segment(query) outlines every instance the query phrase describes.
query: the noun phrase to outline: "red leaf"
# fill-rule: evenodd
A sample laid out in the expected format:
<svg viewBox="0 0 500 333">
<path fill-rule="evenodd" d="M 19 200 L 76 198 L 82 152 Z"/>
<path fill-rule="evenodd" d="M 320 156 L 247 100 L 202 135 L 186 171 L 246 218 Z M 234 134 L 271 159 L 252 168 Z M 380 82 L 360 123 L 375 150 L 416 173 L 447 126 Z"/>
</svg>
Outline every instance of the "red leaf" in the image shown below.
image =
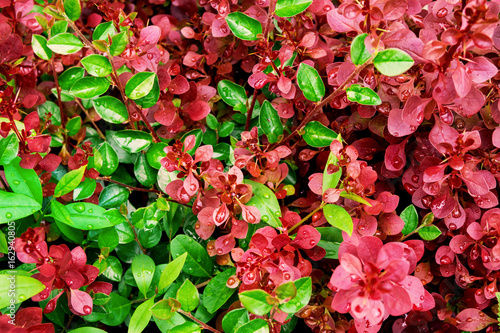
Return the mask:
<svg viewBox="0 0 500 333">
<path fill-rule="evenodd" d="M 189 104 L 189 106 L 183 111 L 187 112 L 191 119 L 195 121 L 199 121 L 206 118 L 206 117 L 210 112 L 210 107 L 207 102 L 201 100 L 197 100 Z"/>
<path fill-rule="evenodd" d="M 290 243 L 302 249 L 311 249 L 317 245 L 321 238 L 321 234 L 313 227 L 309 225 L 304 225 L 299 228 L 296 238 Z"/>
<path fill-rule="evenodd" d="M 158 27 L 153 25 L 143 28 L 140 32 L 140 36 L 136 46 L 141 47 L 141 51 L 145 51 L 155 47 L 159 40 L 161 33 L 161 29 Z"/>
<path fill-rule="evenodd" d="M 469 308 L 460 312 L 456 317 L 459 322 L 458 327 L 460 330 L 469 331 L 476 332 L 474 331 L 479 331 L 487 327 L 492 324 L 497 323 L 497 320 L 490 317 L 485 314 L 485 313 L 478 309 L 473 308 Z"/>
<path fill-rule="evenodd" d="M 466 64 L 466 67 L 471 70 L 470 75 L 472 82 L 477 83 L 482 83 L 490 79 L 497 74 L 498 70 L 497 66 L 496 66 L 489 60 L 485 57 L 476 57 Z"/>
<path fill-rule="evenodd" d="M 79 316 L 83 316 L 88 315 L 92 312 L 93 307 L 93 303 L 92 299 L 88 293 L 78 290 L 70 289 L 69 304 L 70 310 L 75 314 Z"/>
<path fill-rule="evenodd" d="M 385 165 L 388 170 L 393 171 L 398 171 L 404 168 L 406 163 L 406 159 L 405 148 L 407 140 L 404 140 L 401 144 L 389 145 L 386 150 L 385 157 Z"/>
<path fill-rule="evenodd" d="M 172 94 L 180 95 L 186 93 L 189 89 L 189 84 L 187 80 L 184 76 L 180 75 L 179 75 L 172 79 L 168 87 L 168 91 Z"/>
</svg>

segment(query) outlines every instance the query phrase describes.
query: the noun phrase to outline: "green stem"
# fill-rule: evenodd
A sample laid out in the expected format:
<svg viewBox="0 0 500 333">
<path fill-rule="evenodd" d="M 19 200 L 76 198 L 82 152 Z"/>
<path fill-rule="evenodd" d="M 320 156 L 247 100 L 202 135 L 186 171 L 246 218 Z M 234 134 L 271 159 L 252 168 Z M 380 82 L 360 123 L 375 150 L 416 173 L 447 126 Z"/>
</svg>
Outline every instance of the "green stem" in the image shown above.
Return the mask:
<svg viewBox="0 0 500 333">
<path fill-rule="evenodd" d="M 310 213 L 300 221 L 289 229 L 288 232 L 289 234 L 303 223 L 311 217 L 317 212 L 323 208 L 326 204 L 325 202 L 322 202 L 319 206 Z"/>
</svg>

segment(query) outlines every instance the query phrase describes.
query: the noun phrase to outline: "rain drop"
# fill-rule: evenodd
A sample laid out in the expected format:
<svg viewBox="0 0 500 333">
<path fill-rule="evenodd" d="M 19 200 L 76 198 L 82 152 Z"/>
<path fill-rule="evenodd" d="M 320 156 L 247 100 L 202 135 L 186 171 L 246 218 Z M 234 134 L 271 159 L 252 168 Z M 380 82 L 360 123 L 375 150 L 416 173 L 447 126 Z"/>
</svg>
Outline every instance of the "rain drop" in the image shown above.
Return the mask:
<svg viewBox="0 0 500 333">
<path fill-rule="evenodd" d="M 83 213 L 85 210 L 85 205 L 82 203 L 78 203 L 80 204 L 77 204 L 73 207 L 75 211 L 77 211 L 79 213 Z"/>
<path fill-rule="evenodd" d="M 12 213 L 8 212 L 7 212 L 5 216 L 6 216 L 7 220 L 8 219 L 12 218 Z"/>
</svg>

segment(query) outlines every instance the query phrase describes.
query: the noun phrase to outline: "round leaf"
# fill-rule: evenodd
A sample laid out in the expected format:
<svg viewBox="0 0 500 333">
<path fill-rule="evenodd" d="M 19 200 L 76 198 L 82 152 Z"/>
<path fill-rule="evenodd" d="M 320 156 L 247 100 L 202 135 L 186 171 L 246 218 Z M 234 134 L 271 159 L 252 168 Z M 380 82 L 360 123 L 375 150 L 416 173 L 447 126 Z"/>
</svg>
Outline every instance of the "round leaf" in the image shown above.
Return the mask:
<svg viewBox="0 0 500 333">
<path fill-rule="evenodd" d="M 396 49 L 387 49 L 382 51 L 377 54 L 373 61 L 374 65 L 383 75 L 390 76 L 396 76 L 401 74 L 405 72 L 413 66 L 414 62 L 410 55 L 402 50 Z"/>
<path fill-rule="evenodd" d="M 358 84 L 354 84 L 346 89 L 346 93 L 348 100 L 364 105 L 379 105 L 382 103 L 380 97 L 370 88 L 366 87 L 362 87 Z"/>
<path fill-rule="evenodd" d="M 272 105 L 267 99 L 262 105 L 260 110 L 259 119 L 259 123 L 262 130 L 267 136 L 271 144 L 277 142 L 279 136 L 283 134 L 284 130 L 279 116 L 276 109 Z"/>
<path fill-rule="evenodd" d="M 311 5 L 313 1 L 311 0 L 277 0 L 275 14 L 280 17 L 291 17 L 301 13 L 307 9 Z"/>
<path fill-rule="evenodd" d="M 227 15 L 226 20 L 229 27 L 235 36 L 243 40 L 258 40 L 257 34 L 262 34 L 262 26 L 260 22 L 256 19 L 252 18 L 247 15 L 240 12 L 234 12 Z"/>
<path fill-rule="evenodd" d="M 368 50 L 365 45 L 365 40 L 368 35 L 369 34 L 364 33 L 357 36 L 356 36 L 352 42 L 350 51 L 352 62 L 357 66 L 364 64 L 371 56 L 370 52 Z"/>
<path fill-rule="evenodd" d="M 49 60 L 52 56 L 52 52 L 47 46 L 47 41 L 43 36 L 39 35 L 33 34 L 32 39 L 32 47 L 35 54 L 39 57 L 44 60 Z"/>
<path fill-rule="evenodd" d="M 5 308 L 11 304 L 11 299 L 15 304 L 23 302 L 34 296 L 42 291 L 45 287 L 42 282 L 34 278 L 28 276 L 24 276 L 19 274 L 0 274 L 0 308 Z M 10 296 L 12 295 L 11 282 L 14 283 L 16 292 L 14 296 Z M 15 281 L 11 281 L 10 277 L 14 275 Z"/>
<path fill-rule="evenodd" d="M 335 227 L 347 232 L 351 236 L 353 229 L 353 222 L 351 217 L 347 211 L 342 207 L 337 205 L 331 204 L 327 204 L 323 209 L 325 217 L 330 224 Z"/>
<path fill-rule="evenodd" d="M 303 138 L 309 146 L 318 147 L 329 147 L 333 140 L 337 139 L 338 135 L 332 130 L 323 125 L 319 122 L 313 121 L 307 124 L 304 129 L 305 133 L 303 134 Z"/>
<path fill-rule="evenodd" d="M 83 45 L 79 38 L 70 33 L 60 33 L 51 38 L 47 43 L 47 47 L 56 53 L 66 55 L 74 53 L 82 49 Z"/>
<path fill-rule="evenodd" d="M 181 256 L 182 254 L 187 253 L 186 260 L 182 270 L 189 275 L 201 277 L 211 277 L 213 269 L 213 261 L 208 255 L 204 247 L 196 242 L 190 237 L 186 235 L 179 235 L 171 241 L 171 251 L 174 258 Z"/>
<path fill-rule="evenodd" d="M 137 74 L 136 74 L 130 78 L 126 85 L 125 90 L 126 95 L 131 99 L 135 100 L 146 96 L 152 89 L 155 82 L 156 76 L 153 72 L 142 72 Z"/>
<path fill-rule="evenodd" d="M 139 289 L 145 297 L 150 286 L 152 281 L 154 272 L 156 267 L 154 261 L 147 255 L 143 254 L 135 257 L 134 258 L 131 265 L 133 277 Z"/>
<path fill-rule="evenodd" d="M 101 96 L 93 101 L 94 108 L 101 118 L 110 123 L 119 124 L 128 121 L 128 112 L 126 107 L 121 101 L 114 97 L 110 96 Z"/>
<path fill-rule="evenodd" d="M 70 94 L 82 99 L 88 99 L 104 94 L 108 89 L 110 85 L 109 81 L 105 78 L 93 77 L 85 77 L 80 79 L 75 82 L 70 90 Z"/>
<path fill-rule="evenodd" d="M 87 56 L 80 61 L 90 75 L 97 77 L 104 77 L 112 73 L 112 68 L 111 64 L 107 58 L 101 55 L 95 54 Z"/>
<path fill-rule="evenodd" d="M 311 101 L 315 102 L 319 102 L 324 97 L 325 93 L 325 87 L 323 82 L 319 74 L 315 68 L 311 66 L 301 62 L 297 75 L 297 83 L 299 87 L 303 91 L 304 97 Z"/>
<path fill-rule="evenodd" d="M 280 218 L 281 214 L 280 206 L 274 193 L 274 192 L 264 185 L 253 181 L 248 180 L 244 180 L 244 183 L 252 186 L 253 197 L 248 201 L 246 205 L 254 206 L 258 208 L 260 212 L 262 221 L 266 222 L 266 223 L 275 228 L 281 227 L 282 225 Z"/>
<path fill-rule="evenodd" d="M 27 216 L 31 215 L 38 210 L 41 209 L 41 205 L 33 199 L 23 194 L 7 192 L 0 190 L 0 223 L 5 223 L 11 221 L 20 219 Z"/>
</svg>

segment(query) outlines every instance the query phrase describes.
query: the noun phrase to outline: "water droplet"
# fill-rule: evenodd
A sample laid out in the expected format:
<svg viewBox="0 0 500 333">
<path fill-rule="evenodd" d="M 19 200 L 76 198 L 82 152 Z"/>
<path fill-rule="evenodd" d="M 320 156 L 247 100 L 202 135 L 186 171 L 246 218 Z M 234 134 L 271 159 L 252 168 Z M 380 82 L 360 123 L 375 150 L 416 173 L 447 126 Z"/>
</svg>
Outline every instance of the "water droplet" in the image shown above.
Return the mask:
<svg viewBox="0 0 500 333">
<path fill-rule="evenodd" d="M 281 215 L 281 211 L 276 211 L 275 214 L 276 216 L 280 217 Z"/>
<path fill-rule="evenodd" d="M 89 208 L 88 213 L 93 213 L 93 211 L 94 210 L 90 209 Z"/>
<path fill-rule="evenodd" d="M 265 222 L 266 222 L 270 219 L 269 218 L 267 215 L 263 215 L 265 216 L 262 216 L 262 220 Z"/>
<path fill-rule="evenodd" d="M 87 227 L 89 230 L 93 229 L 93 225 L 89 224 L 88 223 Z"/>
<path fill-rule="evenodd" d="M 6 216 L 7 219 L 10 219 L 12 217 L 12 213 L 8 212 L 7 212 L 5 216 Z"/>
<path fill-rule="evenodd" d="M 82 203 L 78 203 L 80 204 L 77 204 L 73 207 L 75 211 L 77 211 L 79 213 L 83 213 L 85 210 L 85 205 Z"/>
<path fill-rule="evenodd" d="M 18 185 L 21 183 L 19 181 L 15 180 L 13 182 L 14 185 Z"/>
<path fill-rule="evenodd" d="M 24 301 L 28 299 L 27 298 L 26 295 L 22 294 L 21 293 L 18 297 L 18 298 L 20 301 Z"/>
<path fill-rule="evenodd" d="M 83 312 L 86 314 L 90 314 L 92 311 L 91 307 L 86 305 L 83 307 Z"/>
<path fill-rule="evenodd" d="M 270 197 L 271 196 L 267 193 L 266 192 L 263 196 L 264 198 L 269 199 Z"/>
</svg>

